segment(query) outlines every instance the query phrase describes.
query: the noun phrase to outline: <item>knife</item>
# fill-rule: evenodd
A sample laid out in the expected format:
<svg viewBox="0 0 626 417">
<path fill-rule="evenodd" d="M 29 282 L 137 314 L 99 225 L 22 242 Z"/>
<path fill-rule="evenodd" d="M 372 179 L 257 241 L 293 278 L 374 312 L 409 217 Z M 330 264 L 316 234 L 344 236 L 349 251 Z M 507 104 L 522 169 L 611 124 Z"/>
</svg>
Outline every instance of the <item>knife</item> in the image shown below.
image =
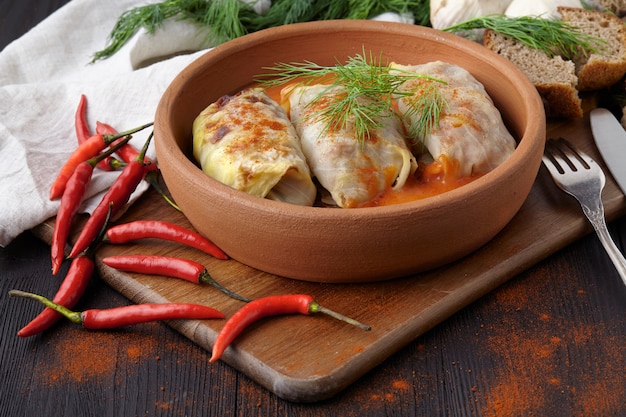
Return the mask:
<svg viewBox="0 0 626 417">
<path fill-rule="evenodd" d="M 597 147 L 599 151 L 614 179 L 624 194 L 626 194 L 626 130 L 609 110 L 602 108 L 595 108 L 590 113 L 591 130 Z"/>
</svg>

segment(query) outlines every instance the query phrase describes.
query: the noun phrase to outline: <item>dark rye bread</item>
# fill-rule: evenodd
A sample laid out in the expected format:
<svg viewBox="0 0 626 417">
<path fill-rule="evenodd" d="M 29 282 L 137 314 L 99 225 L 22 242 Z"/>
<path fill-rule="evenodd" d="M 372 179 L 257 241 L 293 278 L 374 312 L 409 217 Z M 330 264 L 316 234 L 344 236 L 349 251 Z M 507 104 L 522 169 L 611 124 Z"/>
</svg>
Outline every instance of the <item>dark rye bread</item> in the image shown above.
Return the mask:
<svg viewBox="0 0 626 417">
<path fill-rule="evenodd" d="M 581 101 L 577 92 L 603 89 L 616 83 L 626 74 L 626 30 L 622 21 L 614 15 L 580 8 L 559 7 L 558 11 L 567 23 L 579 27 L 581 31 L 592 36 L 606 40 L 607 53 L 599 54 L 581 55 L 573 60 L 568 60 L 558 56 L 553 57 L 489 30 L 485 31 L 483 42 L 486 47 L 507 58 L 522 70 L 536 87 L 543 100 L 547 117 L 577 118 L 582 116 Z"/>
<path fill-rule="evenodd" d="M 508 59 L 520 69 L 535 86 L 543 101 L 547 117 L 577 118 L 582 117 L 583 113 L 581 102 L 576 87 L 578 81 L 575 72 L 575 66 L 573 62 L 564 60 L 560 56 L 550 57 L 542 51 L 528 47 L 521 43 L 489 30 L 484 33 L 484 46 Z"/>
<path fill-rule="evenodd" d="M 602 53 L 592 53 L 587 56 L 580 54 L 574 59 L 578 81 L 578 91 L 585 91 L 597 90 L 609 87 L 620 81 L 626 72 L 626 29 L 623 22 L 616 15 L 578 8 L 558 7 L 557 11 L 561 14 L 563 20 L 570 24 L 579 28 L 582 32 L 591 36 L 605 40 L 606 44 L 602 45 Z"/>
</svg>

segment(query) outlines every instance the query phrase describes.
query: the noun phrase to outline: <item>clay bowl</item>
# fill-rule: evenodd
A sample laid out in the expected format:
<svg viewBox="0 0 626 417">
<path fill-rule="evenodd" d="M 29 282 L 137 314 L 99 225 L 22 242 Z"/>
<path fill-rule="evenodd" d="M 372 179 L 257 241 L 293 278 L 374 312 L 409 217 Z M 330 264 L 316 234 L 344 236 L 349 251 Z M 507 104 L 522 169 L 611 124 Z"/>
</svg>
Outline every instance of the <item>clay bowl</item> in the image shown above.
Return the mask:
<svg viewBox="0 0 626 417">
<path fill-rule="evenodd" d="M 539 168 L 545 140 L 545 119 L 543 107 L 535 88 L 519 70 L 507 61 L 477 44 L 443 32 L 411 25 L 370 21 L 325 21 L 284 26 L 251 34 L 226 43 L 206 53 L 181 72 L 166 90 L 158 106 L 155 119 L 155 141 L 158 160 L 168 189 L 194 227 L 221 247 L 235 260 L 268 273 L 308 281 L 340 283 L 378 281 L 409 275 L 443 265 L 469 254 L 488 242 L 512 219 L 528 195 Z M 307 60 L 323 65 L 332 65 L 364 50 L 402 64 L 414 64 L 440 60 L 461 65 L 482 82 L 499 109 L 510 131 L 519 142 L 516 150 L 506 162 L 490 173 L 461 188 L 424 200 L 383 207 L 348 209 L 302 207 L 255 197 L 228 187 L 205 175 L 191 157 L 193 121 L 200 111 L 224 94 L 234 93 L 247 85 L 267 67 L 283 62 L 301 62 Z"/>
</svg>

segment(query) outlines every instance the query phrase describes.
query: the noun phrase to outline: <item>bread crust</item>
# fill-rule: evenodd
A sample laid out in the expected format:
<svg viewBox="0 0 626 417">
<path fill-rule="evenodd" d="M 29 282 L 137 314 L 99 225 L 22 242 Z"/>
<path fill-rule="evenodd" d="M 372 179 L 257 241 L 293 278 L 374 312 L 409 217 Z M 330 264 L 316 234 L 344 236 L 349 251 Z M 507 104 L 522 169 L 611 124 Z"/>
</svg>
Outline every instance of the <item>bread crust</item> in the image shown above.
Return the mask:
<svg viewBox="0 0 626 417">
<path fill-rule="evenodd" d="M 566 23 L 580 28 L 583 33 L 603 39 L 608 43 L 604 47 L 607 52 L 586 55 L 581 52 L 572 60 L 558 56 L 551 57 L 542 51 L 529 47 L 490 30 L 485 31 L 483 39 L 484 46 L 510 60 L 523 72 L 535 86 L 541 97 L 548 117 L 575 118 L 582 117 L 583 113 L 579 92 L 597 90 L 608 88 L 621 80 L 626 73 L 626 29 L 623 22 L 614 15 L 597 11 L 571 7 L 558 7 L 557 9 Z"/>
<path fill-rule="evenodd" d="M 578 91 L 587 91 L 598 90 L 609 87 L 621 80 L 626 72 L 626 30 L 624 24 L 617 16 L 607 13 L 579 8 L 563 7 L 558 7 L 557 10 L 561 15 L 564 21 L 579 28 L 583 33 L 606 40 L 606 45 L 598 45 L 602 53 L 592 53 L 587 56 L 581 53 L 574 59 L 577 68 L 578 86 Z"/>
</svg>

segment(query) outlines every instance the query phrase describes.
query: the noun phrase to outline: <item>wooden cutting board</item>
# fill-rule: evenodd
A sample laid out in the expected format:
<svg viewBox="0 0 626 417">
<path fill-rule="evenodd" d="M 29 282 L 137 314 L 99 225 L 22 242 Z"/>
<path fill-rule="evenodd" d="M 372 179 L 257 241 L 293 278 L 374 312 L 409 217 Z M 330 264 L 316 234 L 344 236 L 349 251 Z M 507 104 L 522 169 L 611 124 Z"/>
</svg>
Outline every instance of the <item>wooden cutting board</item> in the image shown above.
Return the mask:
<svg viewBox="0 0 626 417">
<path fill-rule="evenodd" d="M 372 330 L 367 332 L 325 316 L 281 316 L 258 322 L 242 334 L 224 354 L 223 360 L 284 399 L 299 402 L 313 402 L 331 397 L 423 333 L 524 270 L 591 231 L 576 201 L 556 188 L 546 170 L 542 167 L 528 199 L 509 225 L 490 243 L 464 259 L 436 270 L 401 279 L 360 285 L 317 284 L 278 277 L 250 268 L 234 260 L 220 261 L 198 251 L 170 243 L 151 240 L 120 246 L 105 245 L 99 249 L 98 258 L 118 254 L 155 254 L 190 258 L 204 264 L 215 279 L 232 290 L 251 298 L 287 293 L 305 293 L 313 295 L 320 304 L 371 325 Z M 135 303 L 177 301 L 206 303 L 231 316 L 243 303 L 227 297 L 210 286 L 202 286 L 171 278 L 122 273 L 97 262 L 101 276 L 115 289 Z M 154 192 L 147 192 L 118 222 L 140 219 L 160 219 L 191 227 L 185 217 L 170 207 Z M 576 121 L 550 122 L 547 137 L 565 137 L 603 164 L 593 142 L 587 112 L 584 118 Z M 208 321 L 176 321 L 168 324 L 207 350 L 208 361 L 212 344 L 224 320 Z M 607 183 L 603 196 L 607 218 L 611 221 L 626 212 L 625 198 L 606 170 Z M 54 223 L 52 218 L 34 231 L 49 243 Z"/>
</svg>

